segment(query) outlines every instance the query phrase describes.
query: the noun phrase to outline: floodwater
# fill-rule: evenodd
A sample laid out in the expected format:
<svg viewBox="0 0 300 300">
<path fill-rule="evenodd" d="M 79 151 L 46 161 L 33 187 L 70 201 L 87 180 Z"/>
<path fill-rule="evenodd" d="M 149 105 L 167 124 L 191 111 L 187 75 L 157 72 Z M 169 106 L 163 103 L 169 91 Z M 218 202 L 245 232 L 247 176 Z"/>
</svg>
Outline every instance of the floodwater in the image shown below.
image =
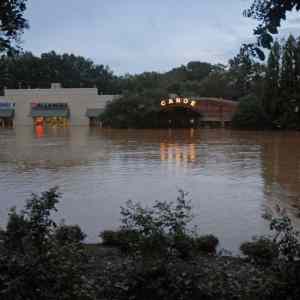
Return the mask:
<svg viewBox="0 0 300 300">
<path fill-rule="evenodd" d="M 79 224 L 88 235 L 88 241 L 97 241 L 99 232 L 105 229 L 113 229 L 118 226 L 120 218 L 120 207 L 129 199 L 150 205 L 155 200 L 172 200 L 176 198 L 178 189 L 186 190 L 192 200 L 195 217 L 194 221 L 201 233 L 213 233 L 219 237 L 224 248 L 236 251 L 240 243 L 256 235 L 268 233 L 268 222 L 262 217 L 266 212 L 272 210 L 277 204 L 286 209 L 292 218 L 296 227 L 300 230 L 300 132 L 256 132 L 234 131 L 222 129 L 152 130 L 116 130 L 83 128 L 51 129 L 45 131 L 41 128 L 24 127 L 11 130 L 0 129 L 0 223 L 5 224 L 8 210 L 12 206 L 22 207 L 32 192 L 38 193 L 51 187 L 58 186 L 63 194 L 59 207 L 58 219 L 64 218 L 66 223 Z"/>
</svg>

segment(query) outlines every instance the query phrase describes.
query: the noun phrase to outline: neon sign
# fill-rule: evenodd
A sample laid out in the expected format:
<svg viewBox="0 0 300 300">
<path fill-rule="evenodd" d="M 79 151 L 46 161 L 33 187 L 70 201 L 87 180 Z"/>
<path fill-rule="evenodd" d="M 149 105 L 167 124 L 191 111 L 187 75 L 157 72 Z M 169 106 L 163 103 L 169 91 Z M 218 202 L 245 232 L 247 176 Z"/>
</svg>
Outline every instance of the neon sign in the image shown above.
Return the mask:
<svg viewBox="0 0 300 300">
<path fill-rule="evenodd" d="M 193 107 L 196 105 L 196 101 L 195 100 L 191 100 L 187 98 L 180 98 L 178 97 L 174 99 L 171 98 L 167 100 L 162 100 L 160 103 L 160 105 L 164 107 L 167 106 L 177 104 L 182 104 L 189 105 Z"/>
</svg>

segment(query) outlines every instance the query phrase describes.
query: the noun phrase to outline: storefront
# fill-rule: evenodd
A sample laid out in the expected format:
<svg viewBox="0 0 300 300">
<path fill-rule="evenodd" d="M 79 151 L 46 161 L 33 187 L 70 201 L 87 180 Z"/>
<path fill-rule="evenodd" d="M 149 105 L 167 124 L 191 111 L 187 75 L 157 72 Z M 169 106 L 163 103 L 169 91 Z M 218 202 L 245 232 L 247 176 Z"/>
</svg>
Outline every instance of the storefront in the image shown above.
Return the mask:
<svg viewBox="0 0 300 300">
<path fill-rule="evenodd" d="M 196 128 L 204 126 L 215 127 L 221 127 L 230 126 L 233 117 L 238 107 L 238 102 L 219 98 L 197 98 L 193 99 L 176 97 L 177 98 L 163 99 L 160 103 L 160 116 L 159 123 L 160 127 L 177 128 Z"/>
<path fill-rule="evenodd" d="M 50 127 L 54 128 L 59 127 L 63 128 L 69 126 L 70 111 L 67 103 L 31 103 L 31 116 L 33 120 L 35 126 L 39 126 Z"/>
<path fill-rule="evenodd" d="M 99 117 L 106 105 L 115 99 L 119 99 L 122 95 L 98 95 L 98 88 L 65 88 L 57 83 L 53 83 L 50 88 L 37 89 L 4 89 L 4 95 L 0 97 L 0 102 L 15 102 L 15 107 L 13 121 L 15 127 L 22 126 L 31 126 L 36 123 L 46 126 L 58 127 L 75 126 L 102 126 Z M 5 112 L 5 119 L 8 113 L 9 112 Z M 3 110 L 1 115 L 4 115 Z"/>
<path fill-rule="evenodd" d="M 9 102 L 0 102 L 0 128 L 13 128 L 14 126 L 14 121 L 15 107 L 15 103 Z"/>
</svg>

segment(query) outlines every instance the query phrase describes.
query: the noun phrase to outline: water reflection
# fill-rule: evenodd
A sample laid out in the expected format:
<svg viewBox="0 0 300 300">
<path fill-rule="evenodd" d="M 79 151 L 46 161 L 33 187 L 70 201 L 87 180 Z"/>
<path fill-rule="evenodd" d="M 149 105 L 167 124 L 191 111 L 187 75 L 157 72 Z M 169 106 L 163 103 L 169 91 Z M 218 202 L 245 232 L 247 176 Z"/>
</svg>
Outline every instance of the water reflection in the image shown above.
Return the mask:
<svg viewBox="0 0 300 300">
<path fill-rule="evenodd" d="M 184 141 L 177 142 L 174 136 L 170 130 L 167 136 L 167 140 L 160 143 L 160 157 L 161 161 L 166 161 L 172 164 L 174 160 L 176 162 L 176 166 L 180 166 L 187 167 L 189 162 L 195 162 L 197 154 L 196 146 L 194 136 L 194 129 L 189 129 L 189 137 L 187 134 L 188 139 L 184 139 Z"/>
<path fill-rule="evenodd" d="M 186 162 L 192 162 L 196 160 L 196 149 L 195 144 L 185 145 L 184 146 L 175 144 L 171 144 L 161 143 L 160 146 L 160 157 L 162 161 L 168 161 L 172 162 L 174 159 L 177 163 Z"/>
<path fill-rule="evenodd" d="M 277 203 L 286 208 L 293 217 L 295 224 L 299 221 L 300 197 L 300 133 L 260 132 L 242 132 L 219 129 L 209 130 L 116 130 L 93 128 L 28 128 L 0 131 L 0 221 L 5 219 L 7 209 L 13 205 L 20 207 L 32 192 L 38 192 L 57 185 L 65 197 L 60 205 L 61 213 L 70 223 L 79 223 L 88 234 L 91 241 L 95 241 L 100 230 L 118 226 L 120 207 L 128 198 L 148 204 L 156 200 L 173 200 L 177 195 L 177 189 L 182 188 L 189 192 L 194 204 L 195 220 L 202 232 L 216 234 L 221 237 L 224 247 L 235 250 L 241 241 L 251 238 L 252 235 L 267 232 L 267 223 L 261 216 L 266 208 L 272 208 Z"/>
</svg>

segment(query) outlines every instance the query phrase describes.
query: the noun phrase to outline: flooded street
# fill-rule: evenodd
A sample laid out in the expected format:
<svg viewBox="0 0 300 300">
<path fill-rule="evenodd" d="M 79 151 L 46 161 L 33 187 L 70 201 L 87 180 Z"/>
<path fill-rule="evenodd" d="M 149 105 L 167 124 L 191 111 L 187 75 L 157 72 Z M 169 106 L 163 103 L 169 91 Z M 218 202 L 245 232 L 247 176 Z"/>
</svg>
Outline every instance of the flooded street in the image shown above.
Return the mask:
<svg viewBox="0 0 300 300">
<path fill-rule="evenodd" d="M 213 233 L 219 237 L 223 248 L 236 250 L 241 242 L 255 235 L 267 233 L 268 223 L 261 215 L 277 204 L 287 209 L 296 225 L 300 230 L 300 133 L 276 132 L 248 132 L 217 129 L 177 130 L 116 130 L 92 129 L 80 127 L 67 129 L 35 130 L 30 127 L 25 127 L 12 130 L 0 130 L 0 223 L 4 225 L 9 207 L 15 206 L 21 208 L 32 192 L 37 193 L 57 185 L 64 196 L 59 205 L 59 219 L 64 218 L 67 223 L 79 224 L 88 235 L 88 241 L 96 241 L 100 230 L 117 228 L 119 221 L 120 206 L 130 199 L 150 205 L 155 200 L 171 200 L 176 198 L 178 188 L 188 192 L 194 207 L 195 221 L 201 233 Z"/>
</svg>

